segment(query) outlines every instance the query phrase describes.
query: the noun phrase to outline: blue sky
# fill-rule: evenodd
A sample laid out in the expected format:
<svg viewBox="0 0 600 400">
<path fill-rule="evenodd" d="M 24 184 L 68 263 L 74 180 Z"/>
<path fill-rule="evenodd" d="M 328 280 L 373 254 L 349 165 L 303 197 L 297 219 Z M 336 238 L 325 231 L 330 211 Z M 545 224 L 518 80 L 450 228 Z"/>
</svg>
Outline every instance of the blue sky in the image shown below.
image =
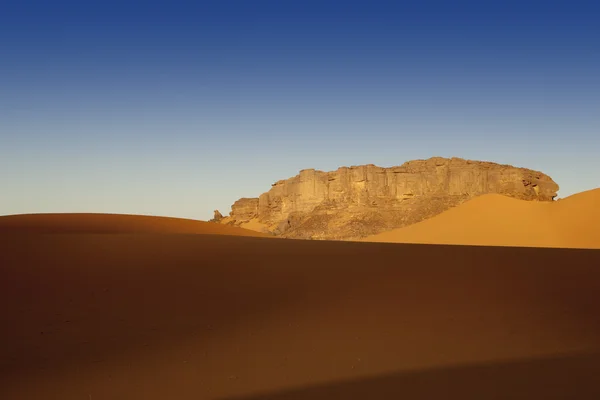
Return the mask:
<svg viewBox="0 0 600 400">
<path fill-rule="evenodd" d="M 210 219 L 215 208 L 227 213 L 234 199 L 260 195 L 276 180 L 291 177 L 304 168 L 331 170 L 343 165 L 374 164 L 393 167 L 411 159 L 450 156 L 487 160 L 542 170 L 561 185 L 560 197 L 600 186 L 600 7 L 591 2 L 483 2 L 415 1 L 397 2 L 259 1 L 171 2 L 36 2 L 26 1 L 0 3 L 0 214 L 39 212 L 109 212 L 161 215 Z"/>
</svg>

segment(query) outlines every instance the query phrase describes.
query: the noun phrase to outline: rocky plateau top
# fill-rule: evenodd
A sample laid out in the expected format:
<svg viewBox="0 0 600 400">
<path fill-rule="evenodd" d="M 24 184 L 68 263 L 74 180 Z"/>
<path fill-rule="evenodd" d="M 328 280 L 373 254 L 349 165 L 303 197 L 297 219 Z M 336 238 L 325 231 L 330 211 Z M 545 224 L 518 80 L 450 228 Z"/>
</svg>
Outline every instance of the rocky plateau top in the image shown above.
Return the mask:
<svg viewBox="0 0 600 400">
<path fill-rule="evenodd" d="M 224 218 L 216 210 L 214 219 L 221 223 L 243 226 L 252 223 L 254 228 L 282 237 L 312 239 L 356 239 L 412 224 L 434 216 L 479 195 L 490 193 L 496 193 L 524 200 L 541 201 L 552 201 L 557 194 L 559 187 L 549 176 L 537 171 L 489 162 L 450 158 L 435 157 L 425 160 L 414 160 L 395 167 L 386 168 L 370 165 L 343 167 L 331 172 L 308 169 L 302 170 L 297 176 L 274 183 L 270 190 L 255 198 L 241 198 L 232 205 L 230 215 Z"/>
</svg>

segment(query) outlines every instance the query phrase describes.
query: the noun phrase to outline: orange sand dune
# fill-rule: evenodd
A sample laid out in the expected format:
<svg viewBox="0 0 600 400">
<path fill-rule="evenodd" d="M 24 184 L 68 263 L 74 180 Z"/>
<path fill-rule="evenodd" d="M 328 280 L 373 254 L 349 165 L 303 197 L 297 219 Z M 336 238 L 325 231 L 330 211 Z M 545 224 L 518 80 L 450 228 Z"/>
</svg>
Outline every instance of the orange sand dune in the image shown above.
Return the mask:
<svg viewBox="0 0 600 400">
<path fill-rule="evenodd" d="M 599 399 L 600 389 L 597 379 L 600 368 L 600 250 L 552 249 L 275 240 L 222 235 L 0 234 L 0 398 L 4 400 L 31 399 L 91 400 L 110 399 L 428 399 L 571 399 Z"/>
<path fill-rule="evenodd" d="M 268 236 L 265 234 L 241 228 L 214 223 L 187 219 L 151 216 L 118 214 L 68 213 L 62 214 L 31 214 L 0 216 L 0 233 L 132 233 L 166 233 L 189 234 L 215 234 L 245 236 Z"/>
<path fill-rule="evenodd" d="M 600 248 L 600 188 L 574 195 L 552 203 L 523 201 L 495 194 L 483 195 L 432 218 L 413 225 L 372 236 L 362 240 L 373 242 L 389 242 L 511 246 L 583 248 Z"/>
</svg>

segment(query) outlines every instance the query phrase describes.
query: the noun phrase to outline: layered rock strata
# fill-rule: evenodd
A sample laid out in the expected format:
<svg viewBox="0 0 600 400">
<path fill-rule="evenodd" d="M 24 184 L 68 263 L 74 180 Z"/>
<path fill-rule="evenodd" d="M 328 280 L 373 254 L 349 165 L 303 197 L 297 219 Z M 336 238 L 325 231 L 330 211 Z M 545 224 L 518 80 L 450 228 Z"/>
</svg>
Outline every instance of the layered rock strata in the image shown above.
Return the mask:
<svg viewBox="0 0 600 400">
<path fill-rule="evenodd" d="M 269 191 L 256 198 L 242 198 L 234 203 L 230 215 L 223 221 L 237 225 L 253 220 L 261 223 L 276 235 L 294 238 L 327 239 L 355 239 L 415 223 L 438 214 L 480 194 L 495 193 L 525 200 L 552 201 L 556 195 L 559 187 L 549 176 L 537 171 L 489 162 L 435 157 L 425 160 L 409 161 L 399 166 L 387 168 L 370 165 L 343 167 L 329 173 L 312 169 L 302 170 L 297 176 L 274 183 Z"/>
</svg>

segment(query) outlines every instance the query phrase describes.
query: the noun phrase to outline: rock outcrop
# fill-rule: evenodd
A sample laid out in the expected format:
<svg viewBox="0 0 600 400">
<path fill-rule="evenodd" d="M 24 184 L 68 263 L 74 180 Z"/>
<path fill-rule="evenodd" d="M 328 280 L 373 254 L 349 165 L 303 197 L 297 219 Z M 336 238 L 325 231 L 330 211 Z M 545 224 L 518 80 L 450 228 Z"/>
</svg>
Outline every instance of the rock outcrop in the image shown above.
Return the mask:
<svg viewBox="0 0 600 400">
<path fill-rule="evenodd" d="M 229 216 L 236 216 L 233 218 L 237 221 L 246 222 L 258 217 L 259 198 L 241 198 L 235 202 L 232 206 L 232 210 Z"/>
<path fill-rule="evenodd" d="M 321 239 L 355 239 L 415 223 L 438 214 L 471 198 L 486 193 L 497 193 L 525 200 L 553 201 L 559 187 L 550 177 L 540 172 L 527 169 L 487 162 L 435 157 L 427 160 L 409 161 L 398 167 L 384 168 L 373 165 L 342 167 L 332 173 L 310 169 L 303 170 L 295 177 L 274 183 L 269 191 L 256 198 L 242 198 L 233 204 L 228 223 L 238 225 L 254 220 L 266 225 L 272 233 L 283 237 Z"/>
<path fill-rule="evenodd" d="M 223 215 L 218 211 L 220 210 L 214 210 L 214 217 L 208 222 L 219 222 L 223 220 L 224 219 Z"/>
</svg>

